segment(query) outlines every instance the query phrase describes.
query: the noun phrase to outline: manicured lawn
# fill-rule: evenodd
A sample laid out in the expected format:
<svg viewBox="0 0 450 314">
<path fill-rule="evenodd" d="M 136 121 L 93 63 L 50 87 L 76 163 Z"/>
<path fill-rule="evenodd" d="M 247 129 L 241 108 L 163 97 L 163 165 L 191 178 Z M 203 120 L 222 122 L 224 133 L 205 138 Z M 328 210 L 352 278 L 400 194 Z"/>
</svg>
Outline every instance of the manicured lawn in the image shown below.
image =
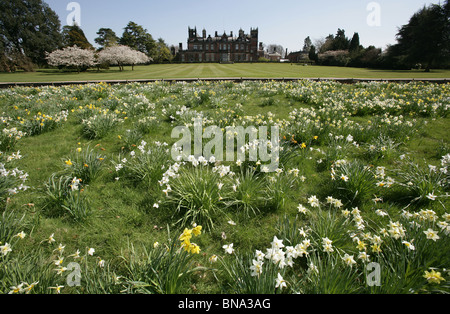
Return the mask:
<svg viewBox="0 0 450 314">
<path fill-rule="evenodd" d="M 403 78 L 450 78 L 450 70 L 434 70 L 430 73 L 426 73 L 422 71 L 394 71 L 352 68 L 313 66 L 305 66 L 287 63 L 281 64 L 266 64 L 234 64 L 230 65 L 214 64 L 176 64 L 160 65 L 138 66 L 132 72 L 131 67 L 126 67 L 126 71 L 120 72 L 116 67 L 109 70 L 103 70 L 99 72 L 92 70 L 86 73 L 66 72 L 55 70 L 39 70 L 33 73 L 0 73 L 0 82 L 46 82 L 71 81 L 127 80 L 142 79 L 199 78 L 238 78 L 242 77 L 249 78 L 369 78 L 380 79 Z"/>
</svg>

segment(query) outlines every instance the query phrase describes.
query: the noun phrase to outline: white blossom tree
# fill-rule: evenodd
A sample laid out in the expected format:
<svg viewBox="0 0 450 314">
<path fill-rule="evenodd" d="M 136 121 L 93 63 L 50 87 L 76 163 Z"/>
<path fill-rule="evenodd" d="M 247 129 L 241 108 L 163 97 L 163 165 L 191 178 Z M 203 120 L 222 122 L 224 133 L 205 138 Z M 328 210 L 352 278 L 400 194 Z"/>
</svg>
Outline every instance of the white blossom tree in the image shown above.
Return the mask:
<svg viewBox="0 0 450 314">
<path fill-rule="evenodd" d="M 75 67 L 79 73 L 81 69 L 91 67 L 97 65 L 95 53 L 93 50 L 83 49 L 76 46 L 68 47 L 58 50 L 52 52 L 47 55 L 47 60 L 49 65 L 54 66 L 58 66 Z"/>
<path fill-rule="evenodd" d="M 153 60 L 145 54 L 131 48 L 127 46 L 121 45 L 114 46 L 108 47 L 98 53 L 98 60 L 100 64 L 106 63 L 112 65 L 118 65 L 120 70 L 123 71 L 125 65 L 131 65 L 133 70 L 135 65 L 140 64 L 144 64 Z"/>
</svg>

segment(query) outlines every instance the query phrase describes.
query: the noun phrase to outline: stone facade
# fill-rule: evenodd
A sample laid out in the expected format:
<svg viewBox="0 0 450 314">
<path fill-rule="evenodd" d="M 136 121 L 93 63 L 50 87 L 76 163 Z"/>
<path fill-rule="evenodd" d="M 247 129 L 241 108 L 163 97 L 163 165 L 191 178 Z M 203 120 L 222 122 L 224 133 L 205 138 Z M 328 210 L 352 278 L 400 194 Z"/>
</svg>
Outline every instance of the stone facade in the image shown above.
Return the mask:
<svg viewBox="0 0 450 314">
<path fill-rule="evenodd" d="M 231 33 L 227 35 L 225 31 L 221 36 L 216 31 L 214 36 L 208 35 L 205 29 L 200 35 L 195 27 L 194 29 L 188 28 L 189 37 L 187 44 L 187 49 L 183 51 L 183 46 L 180 42 L 180 62 L 219 62 L 223 63 L 244 62 L 254 62 L 258 61 L 259 56 L 258 33 L 258 29 L 251 29 L 250 34 L 246 34 L 242 29 L 236 34 Z"/>
</svg>

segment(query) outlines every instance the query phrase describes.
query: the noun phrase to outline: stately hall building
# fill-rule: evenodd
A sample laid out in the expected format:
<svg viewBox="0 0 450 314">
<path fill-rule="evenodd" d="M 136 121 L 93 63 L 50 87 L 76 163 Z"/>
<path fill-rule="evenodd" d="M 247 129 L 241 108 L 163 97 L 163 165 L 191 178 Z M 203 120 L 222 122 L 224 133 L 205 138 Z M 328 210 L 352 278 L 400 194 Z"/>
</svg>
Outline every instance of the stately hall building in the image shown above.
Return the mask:
<svg viewBox="0 0 450 314">
<path fill-rule="evenodd" d="M 215 36 L 207 35 L 205 28 L 200 35 L 195 27 L 193 30 L 189 26 L 188 30 L 189 36 L 187 44 L 187 49 L 183 51 L 183 46 L 180 42 L 180 48 L 179 50 L 181 62 L 220 62 L 224 63 L 235 62 L 255 62 L 259 60 L 260 47 L 258 43 L 258 29 L 251 29 L 250 34 L 246 34 L 242 29 L 236 34 L 231 33 L 227 35 L 225 31 L 221 36 L 216 30 Z"/>
</svg>

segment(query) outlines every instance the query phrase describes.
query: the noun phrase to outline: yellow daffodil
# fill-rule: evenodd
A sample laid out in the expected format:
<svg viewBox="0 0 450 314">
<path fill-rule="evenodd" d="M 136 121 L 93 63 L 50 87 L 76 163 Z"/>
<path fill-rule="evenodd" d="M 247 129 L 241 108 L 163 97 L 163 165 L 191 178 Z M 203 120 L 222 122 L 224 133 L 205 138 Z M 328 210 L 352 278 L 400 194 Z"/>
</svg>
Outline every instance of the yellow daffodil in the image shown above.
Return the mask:
<svg viewBox="0 0 450 314">
<path fill-rule="evenodd" d="M 427 271 L 425 271 L 424 279 L 425 277 L 429 283 L 433 283 L 440 284 L 441 281 L 445 281 L 446 280 L 442 277 L 440 272 L 436 272 L 435 270 L 431 270 L 431 272 Z"/>
</svg>

